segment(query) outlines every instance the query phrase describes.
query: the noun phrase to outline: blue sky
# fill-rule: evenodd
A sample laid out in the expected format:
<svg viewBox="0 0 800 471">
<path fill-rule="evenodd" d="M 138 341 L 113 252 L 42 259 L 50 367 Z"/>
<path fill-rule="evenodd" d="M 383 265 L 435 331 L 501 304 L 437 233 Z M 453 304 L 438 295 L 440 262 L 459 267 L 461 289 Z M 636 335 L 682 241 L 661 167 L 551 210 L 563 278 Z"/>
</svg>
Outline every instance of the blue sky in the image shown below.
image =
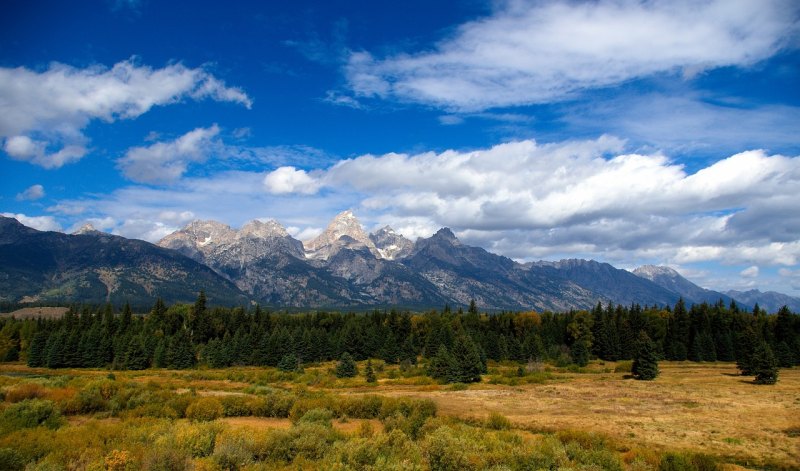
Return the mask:
<svg viewBox="0 0 800 471">
<path fill-rule="evenodd" d="M 402 2 L 288 2 L 6 1 L 0 9 L 0 211 L 36 228 L 69 232 L 89 221 L 103 231 L 154 241 L 194 219 L 215 219 L 237 227 L 254 218 L 275 218 L 302 240 L 317 234 L 336 213 L 352 208 L 369 230 L 387 224 L 413 239 L 449 225 L 463 241 L 519 260 L 592 258 L 630 269 L 645 263 L 670 265 L 703 286 L 719 289 L 759 288 L 800 295 L 800 213 L 794 200 L 800 189 L 800 9 L 794 1 L 524 1 Z"/>
</svg>

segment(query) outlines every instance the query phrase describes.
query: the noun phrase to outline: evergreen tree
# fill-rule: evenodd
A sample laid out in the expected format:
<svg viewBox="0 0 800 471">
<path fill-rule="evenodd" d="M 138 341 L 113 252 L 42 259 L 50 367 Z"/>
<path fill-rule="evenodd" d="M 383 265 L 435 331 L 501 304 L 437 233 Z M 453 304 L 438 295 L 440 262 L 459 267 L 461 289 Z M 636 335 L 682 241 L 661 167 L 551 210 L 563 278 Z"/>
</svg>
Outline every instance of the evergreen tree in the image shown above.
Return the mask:
<svg viewBox="0 0 800 471">
<path fill-rule="evenodd" d="M 279 362 L 277 366 L 279 370 L 286 372 L 290 372 L 299 371 L 300 365 L 298 358 L 294 353 L 290 353 L 283 356 L 283 357 Z"/>
<path fill-rule="evenodd" d="M 774 351 L 779 367 L 784 368 L 790 368 L 794 365 L 795 361 L 794 355 L 789 346 L 785 341 L 780 341 L 776 346 Z"/>
<path fill-rule="evenodd" d="M 131 325 L 132 321 L 132 312 L 130 306 L 127 301 L 124 306 L 123 311 L 121 315 L 119 324 L 118 329 L 118 335 L 123 335 L 127 332 Z"/>
<path fill-rule="evenodd" d="M 196 363 L 195 353 L 190 339 L 189 334 L 186 330 L 181 330 L 173 337 L 170 343 L 168 356 L 170 360 L 170 367 L 177 369 L 185 369 L 193 367 Z"/>
<path fill-rule="evenodd" d="M 455 382 L 461 382 L 465 383 L 476 382 L 480 382 L 481 378 L 481 373 L 484 368 L 478 349 L 470 337 L 465 332 L 461 332 L 456 338 L 453 344 L 452 353 L 455 368 L 452 375 L 451 380 Z"/>
<path fill-rule="evenodd" d="M 129 370 L 142 370 L 148 368 L 150 363 L 150 360 L 144 344 L 144 339 L 140 336 L 131 336 L 125 353 L 124 363 L 124 367 Z"/>
<path fill-rule="evenodd" d="M 755 376 L 755 384 L 775 384 L 778 379 L 778 363 L 769 345 L 765 342 L 760 342 L 755 349 L 751 362 L 752 372 Z"/>
<path fill-rule="evenodd" d="M 66 331 L 60 330 L 48 338 L 47 347 L 46 366 L 49 368 L 61 368 L 65 366 L 64 355 L 64 348 L 66 344 Z"/>
<path fill-rule="evenodd" d="M 352 356 L 348 352 L 344 352 L 341 357 L 337 365 L 335 370 L 336 376 L 340 378 L 351 377 L 355 377 L 358 373 L 357 366 Z"/>
<path fill-rule="evenodd" d="M 752 327 L 748 326 L 744 332 L 740 333 L 737 346 L 736 359 L 737 367 L 741 372 L 742 375 L 748 376 L 754 374 L 752 360 L 756 349 L 760 341 L 755 331 Z"/>
<path fill-rule="evenodd" d="M 4 362 L 15 362 L 19 360 L 19 356 L 20 352 L 19 347 L 19 341 L 13 342 L 11 346 L 6 352 L 3 359 Z"/>
<path fill-rule="evenodd" d="M 365 378 L 367 383 L 369 383 L 373 384 L 377 382 L 377 379 L 372 366 L 371 360 L 368 360 L 366 364 L 365 373 Z"/>
<path fill-rule="evenodd" d="M 632 367 L 632 373 L 634 377 L 640 380 L 653 380 L 659 375 L 658 360 L 655 345 L 645 331 L 641 331 L 637 340 L 637 350 Z"/>
<path fill-rule="evenodd" d="M 167 344 L 166 340 L 162 337 L 158 342 L 154 352 L 153 359 L 153 366 L 157 368 L 165 368 L 169 364 L 167 356 Z"/>
<path fill-rule="evenodd" d="M 446 382 L 452 382 L 455 375 L 456 366 L 455 361 L 445 345 L 441 344 L 436 354 L 430 360 L 427 367 L 428 375 L 439 381 Z"/>
<path fill-rule="evenodd" d="M 47 359 L 47 350 L 48 336 L 45 331 L 39 331 L 34 335 L 28 350 L 28 354 L 27 363 L 29 367 L 41 367 L 46 365 Z"/>
<path fill-rule="evenodd" d="M 578 366 L 583 367 L 588 365 L 589 357 L 589 349 L 584 341 L 579 340 L 574 343 L 570 352 L 572 357 L 572 361 Z"/>
</svg>

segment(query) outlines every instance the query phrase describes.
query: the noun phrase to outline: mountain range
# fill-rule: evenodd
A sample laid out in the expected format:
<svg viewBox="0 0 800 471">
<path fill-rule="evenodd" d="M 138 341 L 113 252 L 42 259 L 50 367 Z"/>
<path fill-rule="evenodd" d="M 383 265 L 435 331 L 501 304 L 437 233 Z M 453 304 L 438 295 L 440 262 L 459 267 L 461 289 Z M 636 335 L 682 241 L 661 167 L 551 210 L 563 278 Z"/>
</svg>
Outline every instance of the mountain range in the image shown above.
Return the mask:
<svg viewBox="0 0 800 471">
<path fill-rule="evenodd" d="M 682 297 L 688 304 L 736 300 L 745 306 L 757 303 L 772 311 L 770 303 L 760 301 L 755 293 L 720 293 L 697 286 L 668 267 L 643 266 L 631 272 L 592 260 L 541 261 L 524 264 L 463 243 L 446 227 L 429 237 L 412 242 L 387 226 L 369 235 L 350 210 L 337 215 L 320 235 L 301 243 L 276 221 L 251 221 L 238 230 L 216 221 L 194 221 L 155 244 L 102 233 L 88 226 L 71 235 L 54 232 L 39 232 L 10 218 L 0 217 L 0 301 L 13 303 L 106 302 L 146 305 L 159 295 L 168 302 L 191 301 L 202 288 L 213 304 L 239 304 L 250 301 L 277 307 L 319 308 L 356 308 L 390 306 L 418 308 L 467 305 L 473 299 L 480 308 L 496 310 L 551 310 L 586 309 L 600 303 L 672 305 Z M 783 304 L 800 303 L 800 299 L 787 297 Z M 776 293 L 768 293 L 776 303 Z"/>
</svg>

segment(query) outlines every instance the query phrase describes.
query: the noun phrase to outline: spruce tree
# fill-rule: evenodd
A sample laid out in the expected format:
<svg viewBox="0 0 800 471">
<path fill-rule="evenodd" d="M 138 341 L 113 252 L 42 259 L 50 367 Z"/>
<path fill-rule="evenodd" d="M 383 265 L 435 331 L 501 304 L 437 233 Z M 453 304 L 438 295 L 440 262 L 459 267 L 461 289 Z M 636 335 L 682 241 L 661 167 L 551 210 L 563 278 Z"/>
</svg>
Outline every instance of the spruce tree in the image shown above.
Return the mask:
<svg viewBox="0 0 800 471">
<path fill-rule="evenodd" d="M 440 344 L 438 351 L 430 360 L 427 367 L 428 375 L 439 381 L 446 382 L 452 382 L 455 375 L 455 371 L 456 367 L 454 359 L 444 344 Z"/>
<path fill-rule="evenodd" d="M 641 331 L 637 340 L 637 345 L 636 352 L 631 371 L 635 378 L 641 380 L 653 380 L 659 375 L 658 359 L 655 345 L 645 331 Z"/>
<path fill-rule="evenodd" d="M 756 348 L 759 343 L 759 338 L 755 331 L 752 327 L 747 327 L 745 331 L 740 333 L 738 337 L 736 356 L 737 367 L 741 372 L 742 375 L 748 376 L 754 374 L 753 369 L 752 361 Z"/>
<path fill-rule="evenodd" d="M 775 384 L 778 379 L 778 363 L 769 345 L 765 342 L 760 342 L 755 349 L 751 362 L 752 372 L 755 376 L 755 384 Z"/>
<path fill-rule="evenodd" d="M 195 353 L 190 339 L 189 334 L 186 330 L 181 330 L 171 340 L 168 354 L 172 364 L 170 366 L 176 369 L 187 369 L 193 367 L 196 363 Z"/>
<path fill-rule="evenodd" d="M 365 373 L 365 378 L 367 383 L 369 383 L 373 384 L 377 382 L 377 378 L 374 372 L 371 362 L 371 360 L 368 360 L 366 364 Z"/>
<path fill-rule="evenodd" d="M 583 367 L 588 365 L 589 357 L 589 350 L 585 342 L 581 340 L 579 340 L 574 343 L 570 352 L 572 357 L 573 362 L 578 366 Z"/>
<path fill-rule="evenodd" d="M 48 336 L 45 331 L 39 331 L 34 335 L 28 350 L 28 354 L 27 363 L 29 367 L 41 367 L 46 365 L 47 357 L 47 348 Z"/>
<path fill-rule="evenodd" d="M 279 370 L 286 372 L 293 372 L 299 370 L 299 362 L 297 357 L 294 353 L 290 353 L 283 356 L 283 357 L 279 362 L 277 366 Z"/>
<path fill-rule="evenodd" d="M 794 365 L 795 361 L 794 355 L 788 344 L 783 340 L 776 345 L 774 353 L 778 362 L 778 366 L 782 368 L 790 368 Z"/>
<path fill-rule="evenodd" d="M 350 377 L 355 377 L 358 373 L 357 366 L 352 356 L 348 352 L 344 352 L 341 357 L 335 371 L 337 377 L 341 378 Z"/>
<path fill-rule="evenodd" d="M 481 381 L 481 373 L 484 367 L 480 354 L 476 345 L 466 333 L 462 332 L 456 338 L 453 344 L 452 353 L 455 368 L 452 380 L 456 382 L 468 383 Z"/>
</svg>

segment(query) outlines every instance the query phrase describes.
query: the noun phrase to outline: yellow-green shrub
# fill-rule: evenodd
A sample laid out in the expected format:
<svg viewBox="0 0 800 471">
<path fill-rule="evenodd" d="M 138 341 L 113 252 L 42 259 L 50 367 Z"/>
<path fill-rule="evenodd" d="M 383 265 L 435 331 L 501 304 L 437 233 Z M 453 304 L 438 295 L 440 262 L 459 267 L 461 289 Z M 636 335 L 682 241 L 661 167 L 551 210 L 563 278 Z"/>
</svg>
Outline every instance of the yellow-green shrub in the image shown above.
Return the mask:
<svg viewBox="0 0 800 471">
<path fill-rule="evenodd" d="M 211 397 L 203 397 L 194 401 L 187 407 L 186 414 L 187 418 L 194 421 L 209 421 L 214 420 L 222 416 L 224 412 L 223 406 L 218 399 Z"/>
<path fill-rule="evenodd" d="M 209 422 L 207 423 L 183 423 L 176 427 L 175 434 L 175 440 L 176 446 L 189 453 L 194 458 L 210 456 L 214 450 L 217 436 L 223 429 L 222 425 L 215 422 Z"/>
</svg>

